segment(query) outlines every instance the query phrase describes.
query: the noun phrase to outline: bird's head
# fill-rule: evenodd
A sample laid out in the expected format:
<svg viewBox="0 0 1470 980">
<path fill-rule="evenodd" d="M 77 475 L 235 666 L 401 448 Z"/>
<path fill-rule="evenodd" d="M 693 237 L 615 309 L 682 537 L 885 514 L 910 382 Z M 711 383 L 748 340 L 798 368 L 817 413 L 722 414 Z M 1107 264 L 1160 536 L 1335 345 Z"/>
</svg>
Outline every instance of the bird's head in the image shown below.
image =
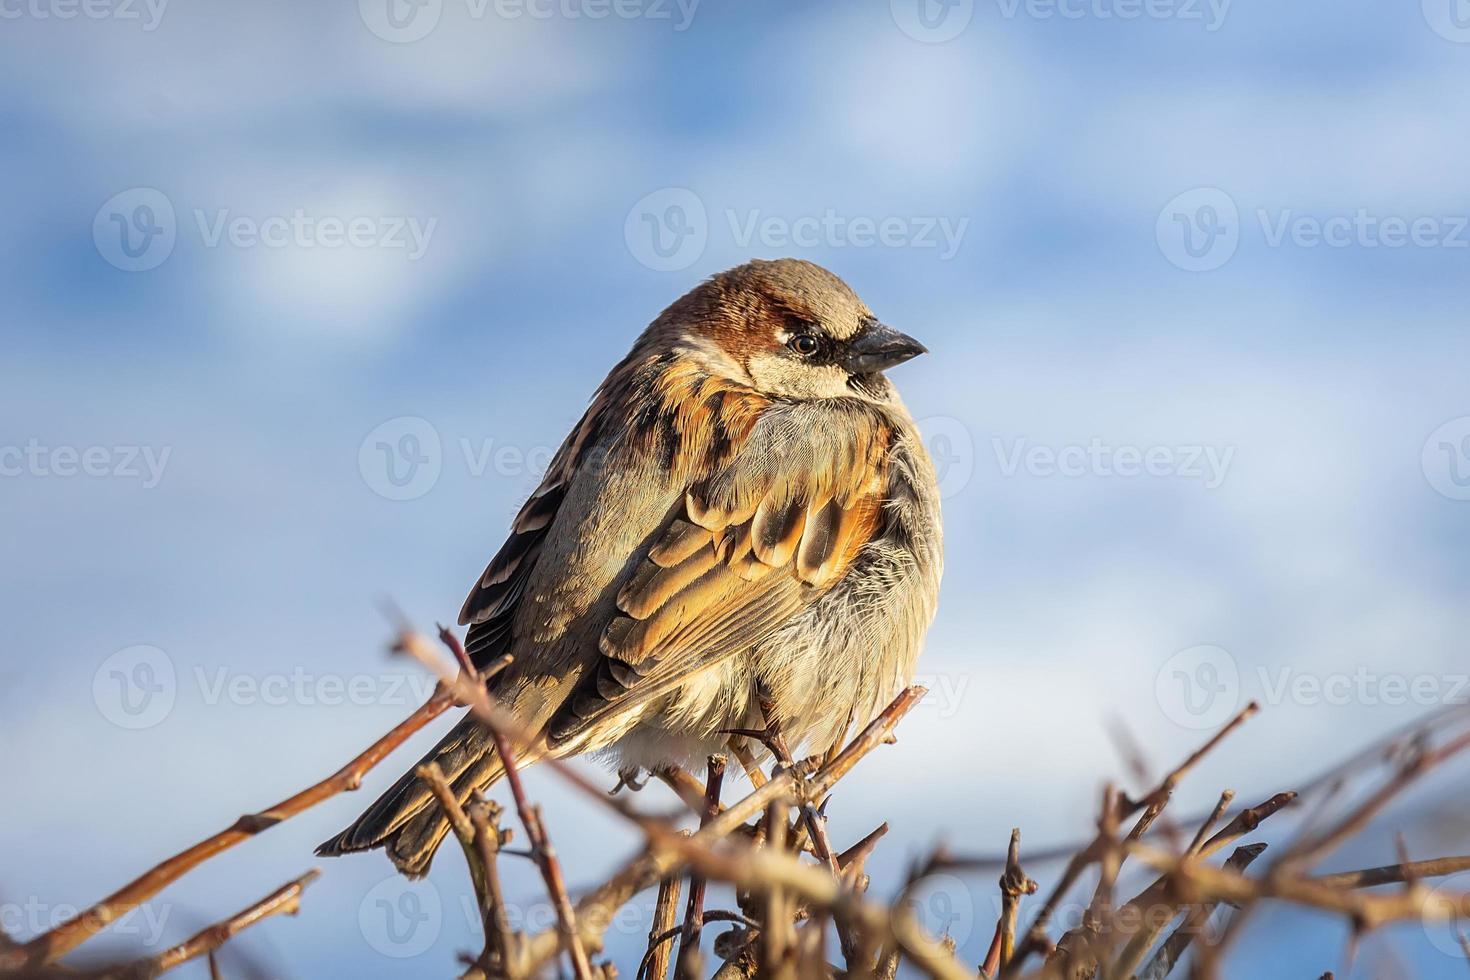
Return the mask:
<svg viewBox="0 0 1470 980">
<path fill-rule="evenodd" d="M 654 323 L 654 331 L 683 355 L 696 358 L 707 371 L 776 398 L 799 399 L 857 397 L 886 402 L 893 392 L 882 372 L 927 351 L 918 341 L 881 323 L 845 282 L 824 268 L 802 259 L 754 260 L 710 278 L 673 305 Z"/>
</svg>

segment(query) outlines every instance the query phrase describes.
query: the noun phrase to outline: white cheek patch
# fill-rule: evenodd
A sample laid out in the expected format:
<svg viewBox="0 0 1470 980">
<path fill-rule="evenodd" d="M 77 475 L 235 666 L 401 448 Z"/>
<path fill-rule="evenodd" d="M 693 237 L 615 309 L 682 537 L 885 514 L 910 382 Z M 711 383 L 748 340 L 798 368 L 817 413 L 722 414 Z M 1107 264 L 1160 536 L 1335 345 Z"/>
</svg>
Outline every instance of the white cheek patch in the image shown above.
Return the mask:
<svg viewBox="0 0 1470 980">
<path fill-rule="evenodd" d="M 752 356 L 747 363 L 747 369 L 758 390 L 767 393 L 802 398 L 834 398 L 850 394 L 847 384 L 848 378 L 846 371 L 835 365 L 816 365 L 799 362 L 789 357 L 770 353 L 762 353 Z"/>
</svg>

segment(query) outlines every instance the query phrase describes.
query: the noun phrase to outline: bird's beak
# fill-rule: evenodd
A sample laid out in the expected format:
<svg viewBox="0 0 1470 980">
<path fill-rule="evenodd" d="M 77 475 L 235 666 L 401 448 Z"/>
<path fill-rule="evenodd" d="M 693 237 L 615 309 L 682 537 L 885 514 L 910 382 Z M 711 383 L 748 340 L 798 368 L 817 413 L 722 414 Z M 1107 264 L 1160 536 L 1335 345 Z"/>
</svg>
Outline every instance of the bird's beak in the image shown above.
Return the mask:
<svg viewBox="0 0 1470 980">
<path fill-rule="evenodd" d="M 881 323 L 876 323 L 855 335 L 847 344 L 846 369 L 852 374 L 867 374 L 881 372 L 927 352 L 927 348 L 915 339 Z"/>
</svg>

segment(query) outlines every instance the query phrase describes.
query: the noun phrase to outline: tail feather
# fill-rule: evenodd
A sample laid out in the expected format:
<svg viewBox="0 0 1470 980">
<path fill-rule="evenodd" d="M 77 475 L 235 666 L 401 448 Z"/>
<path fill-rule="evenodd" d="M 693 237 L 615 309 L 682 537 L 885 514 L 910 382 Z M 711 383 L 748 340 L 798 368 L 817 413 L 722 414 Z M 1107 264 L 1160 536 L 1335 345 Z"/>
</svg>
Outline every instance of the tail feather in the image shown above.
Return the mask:
<svg viewBox="0 0 1470 980">
<path fill-rule="evenodd" d="M 435 851 L 451 828 L 447 817 L 429 789 L 417 775 L 415 765 L 346 829 L 317 847 L 318 856 L 334 856 L 382 847 L 399 871 L 415 878 L 427 873 Z M 419 765 L 437 761 L 460 802 L 467 801 L 473 791 L 485 789 L 504 774 L 489 734 L 476 723 L 465 719 L 420 760 Z"/>
</svg>

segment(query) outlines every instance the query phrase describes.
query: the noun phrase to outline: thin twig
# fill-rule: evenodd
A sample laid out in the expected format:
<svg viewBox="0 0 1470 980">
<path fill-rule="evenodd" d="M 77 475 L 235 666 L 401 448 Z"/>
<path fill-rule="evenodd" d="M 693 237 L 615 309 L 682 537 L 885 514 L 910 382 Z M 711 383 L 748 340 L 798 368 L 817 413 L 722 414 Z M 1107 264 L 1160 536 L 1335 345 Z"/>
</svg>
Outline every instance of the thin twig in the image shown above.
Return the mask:
<svg viewBox="0 0 1470 980">
<path fill-rule="evenodd" d="M 1209 902 L 1193 905 L 1182 923 L 1159 947 L 1152 958 L 1138 974 L 1138 980 L 1164 980 L 1197 935 L 1203 931 L 1219 903 Z M 1224 864 L 1226 870 L 1241 873 L 1268 847 L 1263 842 L 1237 848 Z M 1131 967 L 1126 971 L 1120 967 L 1113 976 L 1126 977 L 1131 975 Z"/>
<path fill-rule="evenodd" d="M 301 892 L 320 875 L 319 869 L 312 869 L 239 912 L 202 930 L 183 942 L 160 953 L 155 957 L 138 962 L 120 972 L 124 976 L 155 977 L 184 963 L 202 956 L 210 956 L 234 936 L 258 922 L 273 915 L 295 915 L 299 909 Z"/>
<path fill-rule="evenodd" d="M 23 963 L 34 965 L 51 964 L 194 868 L 224 851 L 343 792 L 359 789 L 363 776 L 412 735 L 443 713 L 454 703 L 442 686 L 417 710 L 331 776 L 264 810 L 239 817 L 231 826 L 162 861 L 131 882 L 73 918 L 29 941 L 15 952 Z M 0 969 L 13 968 L 21 963 L 0 953 Z"/>
<path fill-rule="evenodd" d="M 763 812 L 772 800 L 794 797 L 799 782 L 826 792 L 862 758 L 887 740 L 893 728 L 922 697 L 926 689 L 917 686 L 906 689 L 826 766 L 820 766 L 817 759 L 806 759 L 781 772 L 742 799 L 731 804 L 690 839 L 703 849 L 723 840 L 752 817 Z M 615 911 L 639 891 L 652 886 L 683 864 L 679 850 L 652 846 L 578 901 L 577 910 L 584 943 L 601 946 L 602 936 Z M 542 933 L 528 940 L 527 969 L 534 971 L 556 954 L 557 940 L 555 933 Z M 656 821 L 644 821 L 638 824 L 653 844 L 670 831 Z"/>
<path fill-rule="evenodd" d="M 784 888 L 776 883 L 765 892 L 763 929 L 761 936 L 761 963 L 764 975 L 775 980 L 783 980 L 792 974 L 796 937 L 793 923 L 795 911 Z M 775 801 L 767 808 L 765 821 L 767 829 L 766 848 L 781 854 L 787 851 L 788 807 L 783 801 Z"/>
<path fill-rule="evenodd" d="M 520 976 L 517 936 L 510 930 L 503 890 L 498 871 L 498 857 L 502 843 L 499 822 L 501 811 L 499 805 L 473 794 L 466 811 L 474 830 L 474 842 L 484 880 L 484 894 L 482 902 L 485 936 L 485 948 L 481 958 L 482 964 L 489 967 L 493 958 L 498 957 L 500 972 L 509 977 Z"/>
<path fill-rule="evenodd" d="M 680 975 L 696 979 L 699 974 L 700 947 L 703 922 L 703 907 L 706 885 L 705 879 L 698 875 L 691 875 L 690 884 L 683 927 L 680 937 L 678 959 Z M 707 759 L 707 781 L 704 793 L 701 826 L 706 826 L 719 812 L 721 786 L 726 766 L 725 756 L 713 755 Z"/>
<path fill-rule="evenodd" d="M 981 970 L 988 977 L 998 976 L 1012 958 L 1021 896 L 1035 893 L 1039 885 L 1025 874 L 1019 861 L 1020 828 L 1012 828 L 1007 855 L 1007 865 L 999 880 L 1001 896 L 1001 914 L 997 922 L 995 934 Z"/>
<path fill-rule="evenodd" d="M 660 884 L 652 923 L 649 935 L 649 944 L 634 980 L 666 980 L 673 948 L 669 941 L 680 932 L 676 925 L 680 892 L 682 885 L 682 875 L 675 874 L 665 877 Z"/>
</svg>

